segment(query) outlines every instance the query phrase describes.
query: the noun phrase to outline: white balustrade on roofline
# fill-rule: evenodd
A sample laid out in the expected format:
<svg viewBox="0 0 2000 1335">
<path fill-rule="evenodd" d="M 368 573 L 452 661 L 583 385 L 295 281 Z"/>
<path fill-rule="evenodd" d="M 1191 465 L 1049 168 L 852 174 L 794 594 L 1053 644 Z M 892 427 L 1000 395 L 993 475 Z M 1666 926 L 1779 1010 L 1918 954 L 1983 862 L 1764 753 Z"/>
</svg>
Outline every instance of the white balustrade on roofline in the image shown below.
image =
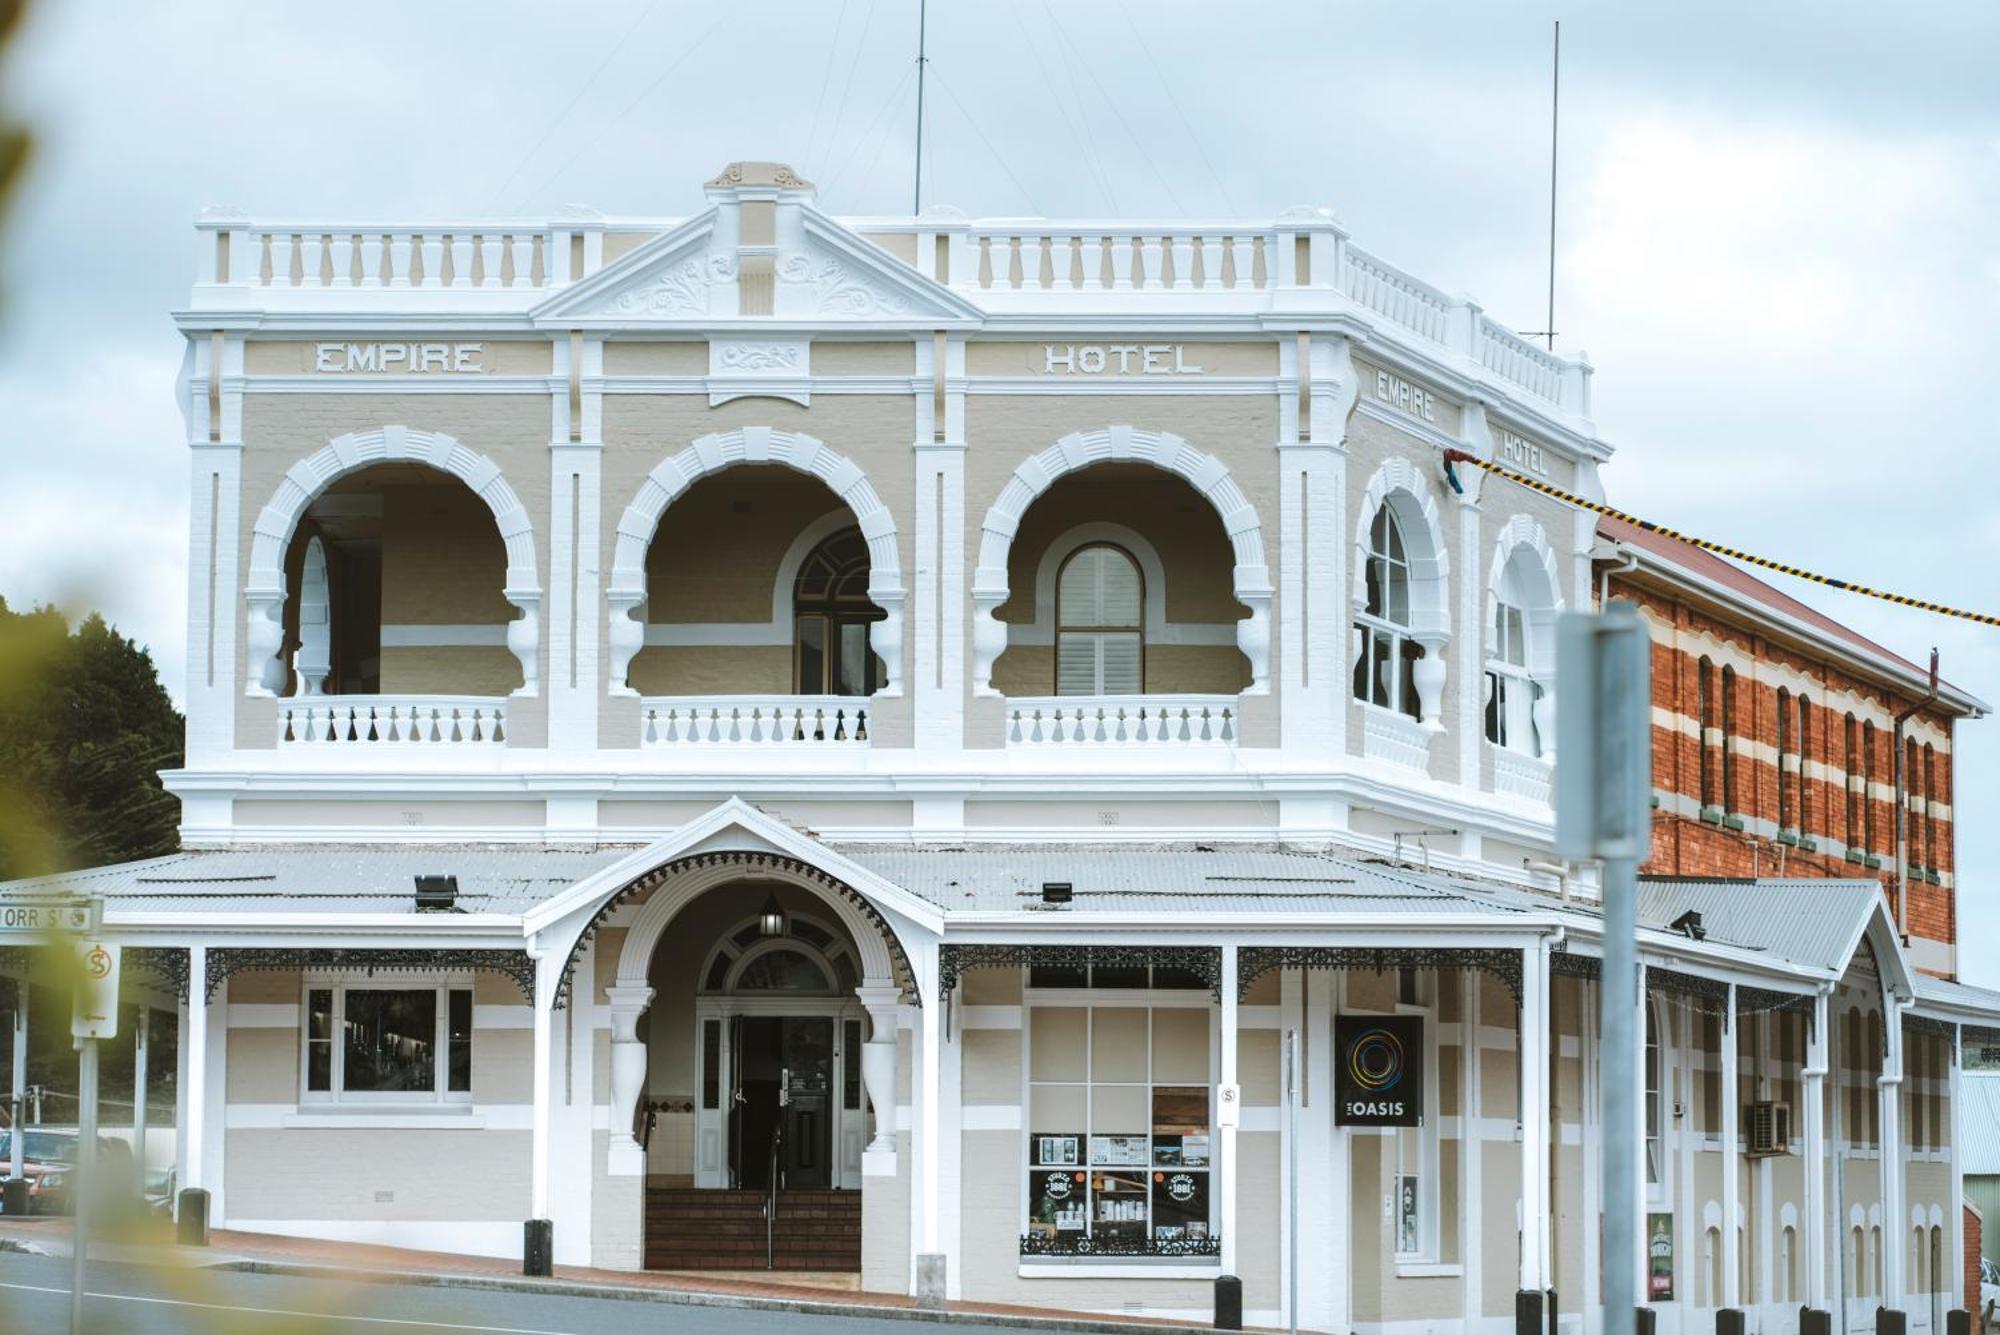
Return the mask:
<svg viewBox="0 0 2000 1335">
<path fill-rule="evenodd" d="M 869 742 L 872 706 L 866 696 L 739 695 L 733 696 L 648 697 L 641 700 L 641 746 L 654 749 L 729 746 L 770 747 L 866 747 Z"/>
<path fill-rule="evenodd" d="M 1233 695 L 1159 695 L 1011 697 L 1007 703 L 1006 742 L 1009 747 L 1088 747 L 1125 746 L 1161 748 L 1231 746 L 1238 741 L 1237 698 Z"/>
<path fill-rule="evenodd" d="M 1303 210 L 1264 224 L 1239 221 L 1118 222 L 1003 219 L 974 221 L 948 217 L 846 219 L 864 237 L 910 236 L 920 272 L 935 275 L 941 241 L 952 286 L 973 297 L 1006 302 L 1062 293 L 1205 294 L 1205 300 L 1258 294 L 1264 305 L 1275 291 L 1333 290 L 1382 320 L 1471 361 L 1487 374 L 1578 415 L 1589 414 L 1589 362 L 1555 355 L 1489 318 L 1469 299 L 1451 296 L 1352 244 L 1328 214 Z M 615 234 L 650 236 L 679 225 L 680 219 L 608 221 L 598 216 L 543 220 L 472 220 L 408 225 L 253 220 L 217 213 L 198 223 L 215 237 L 205 251 L 198 282 L 267 290 L 532 293 L 540 296 L 604 268 L 605 239 Z"/>
<path fill-rule="evenodd" d="M 426 748 L 441 746 L 505 746 L 507 738 L 507 700 L 499 697 L 440 695 L 319 695 L 283 698 L 278 701 L 277 744 L 287 748 L 312 745 Z"/>
</svg>

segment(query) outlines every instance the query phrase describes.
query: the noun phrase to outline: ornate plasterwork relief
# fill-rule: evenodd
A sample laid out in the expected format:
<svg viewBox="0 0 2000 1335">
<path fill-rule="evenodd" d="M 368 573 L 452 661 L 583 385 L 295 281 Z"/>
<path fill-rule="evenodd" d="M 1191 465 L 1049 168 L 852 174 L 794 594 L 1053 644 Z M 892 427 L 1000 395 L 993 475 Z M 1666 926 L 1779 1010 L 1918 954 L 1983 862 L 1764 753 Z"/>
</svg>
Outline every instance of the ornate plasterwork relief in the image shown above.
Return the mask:
<svg viewBox="0 0 2000 1335">
<path fill-rule="evenodd" d="M 736 259 L 724 252 L 704 257 L 687 257 L 671 261 L 641 284 L 620 292 L 612 297 L 600 314 L 704 318 L 709 314 L 711 284 L 729 282 L 735 275 Z"/>
<path fill-rule="evenodd" d="M 781 308 L 804 314 L 840 317 L 893 316 L 910 315 L 912 308 L 906 295 L 859 272 L 846 259 L 817 250 L 811 250 L 782 259 L 777 270 L 780 283 L 803 294 L 806 300 L 781 303 Z"/>
</svg>

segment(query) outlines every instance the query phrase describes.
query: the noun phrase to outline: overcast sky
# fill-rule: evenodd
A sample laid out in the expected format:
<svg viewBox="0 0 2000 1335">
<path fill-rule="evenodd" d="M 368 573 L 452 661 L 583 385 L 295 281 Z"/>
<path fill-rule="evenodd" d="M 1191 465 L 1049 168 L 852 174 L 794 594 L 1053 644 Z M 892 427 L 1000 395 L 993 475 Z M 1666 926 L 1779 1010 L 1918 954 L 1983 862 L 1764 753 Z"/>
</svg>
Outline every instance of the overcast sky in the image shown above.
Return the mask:
<svg viewBox="0 0 2000 1335">
<path fill-rule="evenodd" d="M 1957 605 L 2000 611 L 2000 515 L 1989 496 L 2000 418 L 1983 397 L 2000 337 L 2000 5 L 1658 4 L 1301 4 L 1296 0 L 934 0 L 925 198 L 980 215 L 1267 216 L 1292 203 L 1331 205 L 1361 244 L 1525 330 L 1545 323 L 1550 20 L 1564 19 L 1557 347 L 1593 355 L 1597 423 L 1619 453 L 1603 475 L 1615 503 L 1683 529 L 1811 568 Z M 181 347 L 168 319 L 195 273 L 194 214 L 211 203 L 279 216 L 387 220 L 544 211 L 581 202 L 613 214 L 692 212 L 701 182 L 732 158 L 791 161 L 835 214 L 902 212 L 910 207 L 917 0 L 620 0 L 616 3 L 234 3 L 38 0 L 0 86 L 37 136 L 36 162 L 6 224 L 0 342 L 0 596 L 98 607 L 149 647 L 176 693 L 183 673 L 186 456 L 171 390 Z M 1965 976 L 1999 987 L 2000 718 L 1961 728 L 1958 800 Z M 1949 679 L 2000 702 L 2000 632 L 1801 587 L 1792 591 L 1918 660 L 1935 643 Z"/>
</svg>

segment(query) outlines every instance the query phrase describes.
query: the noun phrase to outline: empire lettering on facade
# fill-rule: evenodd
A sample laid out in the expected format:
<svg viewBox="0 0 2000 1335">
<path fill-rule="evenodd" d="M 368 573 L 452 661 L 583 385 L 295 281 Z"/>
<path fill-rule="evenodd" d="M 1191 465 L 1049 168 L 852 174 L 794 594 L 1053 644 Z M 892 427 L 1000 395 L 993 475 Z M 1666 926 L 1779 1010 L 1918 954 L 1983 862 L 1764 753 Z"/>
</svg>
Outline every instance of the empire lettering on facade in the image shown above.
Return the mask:
<svg viewBox="0 0 2000 1335">
<path fill-rule="evenodd" d="M 1045 344 L 1043 374 L 1100 375 L 1109 371 L 1118 374 L 1175 375 L 1197 375 L 1203 373 L 1203 366 L 1186 362 L 1186 349 L 1184 344 L 1157 344 L 1061 345 Z"/>
<path fill-rule="evenodd" d="M 1376 398 L 1404 412 L 1428 422 L 1436 422 L 1434 398 L 1430 392 L 1386 371 L 1377 371 L 1375 390 Z"/>
<path fill-rule="evenodd" d="M 438 373 L 480 373 L 486 369 L 482 363 L 483 343 L 416 343 L 372 342 L 364 343 L 327 342 L 316 344 L 314 372 L 328 374 L 343 374 L 405 372 L 415 374 Z"/>
</svg>

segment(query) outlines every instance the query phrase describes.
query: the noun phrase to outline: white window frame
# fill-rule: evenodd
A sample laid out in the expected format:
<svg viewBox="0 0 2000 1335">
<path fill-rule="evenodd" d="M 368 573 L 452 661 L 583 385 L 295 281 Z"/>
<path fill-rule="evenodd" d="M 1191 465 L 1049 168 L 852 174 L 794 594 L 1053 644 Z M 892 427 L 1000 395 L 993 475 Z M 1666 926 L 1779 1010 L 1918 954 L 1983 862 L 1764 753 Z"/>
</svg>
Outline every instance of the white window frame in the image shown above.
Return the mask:
<svg viewBox="0 0 2000 1335">
<path fill-rule="evenodd" d="M 1645 1174 L 1646 1198 L 1649 1205 L 1662 1206 L 1667 1198 L 1669 1174 L 1667 1156 L 1670 1098 L 1669 1055 L 1672 1050 L 1672 1034 L 1667 1014 L 1655 995 L 1645 997 L 1646 1030 L 1639 1035 L 1646 1082 L 1642 1089 L 1644 1133 L 1640 1147 Z"/>
<path fill-rule="evenodd" d="M 1532 757 L 1540 757 L 1544 749 L 1533 720 L 1534 704 L 1543 689 L 1530 672 L 1528 661 L 1528 615 L 1525 609 L 1501 596 L 1494 600 L 1494 619 L 1490 626 L 1481 724 L 1488 743 Z M 1519 662 L 1509 655 L 1509 643 L 1519 643 Z M 1516 639 L 1510 641 L 1506 622 L 1511 618 Z M 1498 697 L 1499 709 L 1490 715 L 1487 711 Z"/>
<path fill-rule="evenodd" d="M 299 1051 L 297 1078 L 301 1106 L 334 1107 L 440 1106 L 471 1105 L 473 1090 L 449 1091 L 450 1000 L 452 992 L 466 992 L 473 1019 L 468 1028 L 468 1042 L 475 1044 L 477 1006 L 470 977 L 455 977 L 445 980 L 400 978 L 381 974 L 370 977 L 307 975 L 301 983 L 299 1010 Z M 345 1086 L 345 1017 L 349 991 L 423 992 L 432 990 L 436 995 L 433 1086 L 431 1091 L 346 1091 Z M 311 1039 L 311 993 L 329 989 L 333 994 L 329 1089 L 316 1091 L 308 1088 Z"/>
<path fill-rule="evenodd" d="M 1135 555 L 1121 544 L 1107 540 L 1095 540 L 1082 544 L 1066 555 L 1056 570 L 1052 690 L 1057 697 L 1083 698 L 1139 695 L 1144 694 L 1147 644 L 1145 618 L 1147 588 L 1145 570 Z M 1067 626 L 1061 585 L 1072 564 L 1096 551 L 1109 551 L 1125 562 L 1137 584 L 1134 619 L 1129 626 L 1095 622 Z M 1110 689 L 1105 680 L 1105 650 L 1108 639 L 1129 637 L 1136 642 L 1136 680 L 1129 689 Z M 1065 641 L 1088 642 L 1092 652 L 1093 689 L 1088 692 L 1065 692 L 1063 688 L 1063 657 Z"/>
<path fill-rule="evenodd" d="M 1404 621 L 1395 621 L 1389 611 L 1370 613 L 1364 599 L 1354 608 L 1354 625 L 1359 651 L 1354 670 L 1364 671 L 1367 688 L 1356 696 L 1361 704 L 1419 719 L 1422 710 L 1412 685 L 1406 698 L 1403 663 L 1411 637 L 1415 583 L 1409 555 L 1409 542 L 1392 507 L 1385 502 L 1371 519 L 1366 561 L 1378 567 L 1377 582 L 1385 609 L 1393 609 L 1392 580 L 1400 577 L 1404 608 Z M 1373 679 L 1374 642 L 1387 641 L 1388 682 L 1382 686 L 1383 700 L 1376 699 L 1377 684 Z M 1387 534 L 1393 532 L 1403 554 L 1399 558 L 1390 552 Z M 1378 542 L 1378 526 L 1382 535 Z"/>
<path fill-rule="evenodd" d="M 1220 1009 L 1207 989 L 1107 988 L 1038 988 L 1030 985 L 1030 966 L 1021 966 L 1022 1008 L 1020 1090 L 1021 1128 L 1018 1154 L 1023 1176 L 1017 1200 L 1017 1236 L 1029 1233 L 1034 1132 L 1047 1129 L 1033 1126 L 1033 1090 L 1038 1084 L 1085 1087 L 1085 1120 L 1079 1166 L 1089 1171 L 1089 1145 L 1095 1090 L 1100 1083 L 1108 1087 L 1144 1086 L 1148 1091 L 1149 1124 L 1152 1089 L 1156 1089 L 1151 1012 L 1172 1009 L 1196 1009 L 1209 1012 L 1208 1076 L 1204 1083 L 1208 1093 L 1209 1155 L 1208 1229 L 1210 1238 L 1219 1238 L 1217 1218 L 1221 1193 L 1220 1131 L 1216 1123 L 1215 1085 L 1219 1062 Z M 1085 1021 L 1084 1078 L 1080 1081 L 1035 1081 L 1032 1076 L 1032 1011 L 1038 1007 L 1058 1009 L 1141 1009 L 1147 1012 L 1147 1072 L 1145 1081 L 1098 1081 L 1090 1076 L 1095 1024 Z M 1136 1266 L 1148 1274 L 1163 1273 L 1165 1268 L 1184 1267 L 1198 1274 L 1215 1274 L 1218 1257 L 1121 1255 L 1095 1257 L 1095 1265 L 1116 1267 Z M 1017 1258 L 1023 1271 L 1067 1270 L 1090 1258 L 1026 1255 Z M 1147 1194 L 1146 1238 L 1152 1239 L 1151 1192 Z M 1095 1232 L 1094 1205 L 1086 1220 L 1089 1231 Z M 1184 1087 L 1182 1082 L 1169 1082 L 1168 1087 Z"/>
</svg>

